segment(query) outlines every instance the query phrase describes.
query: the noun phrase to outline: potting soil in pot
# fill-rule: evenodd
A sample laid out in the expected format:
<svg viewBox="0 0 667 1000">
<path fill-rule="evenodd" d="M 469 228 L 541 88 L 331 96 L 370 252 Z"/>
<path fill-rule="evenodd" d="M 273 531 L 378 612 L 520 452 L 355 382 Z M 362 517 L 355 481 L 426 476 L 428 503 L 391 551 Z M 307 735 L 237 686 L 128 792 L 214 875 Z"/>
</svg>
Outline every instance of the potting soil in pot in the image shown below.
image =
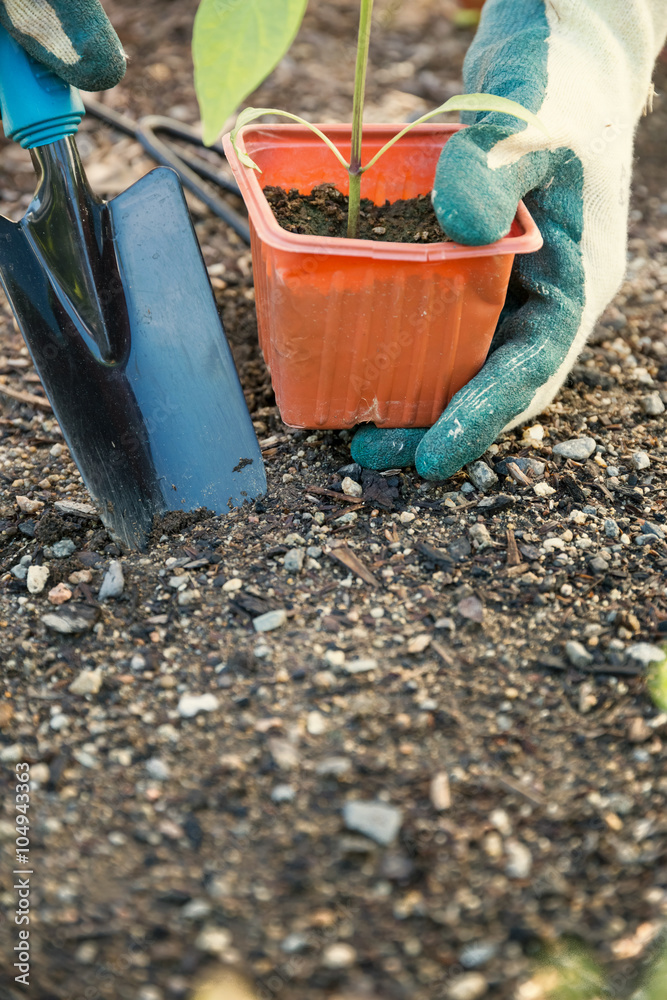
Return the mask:
<svg viewBox="0 0 667 1000">
<path fill-rule="evenodd" d="M 266 186 L 264 193 L 280 226 L 290 232 L 304 235 L 347 237 L 348 197 L 331 184 L 323 184 L 314 188 L 310 194 L 304 196 L 294 189 L 288 191 L 278 186 Z M 438 222 L 429 197 L 425 194 L 414 198 L 378 205 L 366 198 L 361 200 L 360 218 L 358 238 L 376 241 L 410 243 L 440 243 L 448 240 Z"/>
</svg>

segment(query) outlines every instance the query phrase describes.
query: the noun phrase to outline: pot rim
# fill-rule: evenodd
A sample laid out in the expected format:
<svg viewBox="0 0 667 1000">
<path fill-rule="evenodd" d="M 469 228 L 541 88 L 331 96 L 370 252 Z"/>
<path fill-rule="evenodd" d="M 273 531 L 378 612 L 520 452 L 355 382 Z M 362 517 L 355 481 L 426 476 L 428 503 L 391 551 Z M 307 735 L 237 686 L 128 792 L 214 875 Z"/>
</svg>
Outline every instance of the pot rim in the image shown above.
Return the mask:
<svg viewBox="0 0 667 1000">
<path fill-rule="evenodd" d="M 279 225 L 265 196 L 256 171 L 240 163 L 228 132 L 223 138 L 225 153 L 258 236 L 265 244 L 283 252 L 351 256 L 388 260 L 431 261 L 534 252 L 544 244 L 538 228 L 523 201 L 519 203 L 515 219 L 524 231 L 516 236 L 507 235 L 495 243 L 479 246 L 462 245 L 451 241 L 427 244 L 415 244 L 332 237 L 324 237 L 290 233 Z M 242 152 L 247 152 L 245 137 L 252 133 L 258 133 L 267 139 L 280 137 L 282 142 L 291 134 L 298 136 L 312 136 L 317 142 L 321 141 L 305 126 L 297 124 L 272 124 L 250 123 L 238 132 L 237 143 Z M 393 124 L 364 124 L 364 137 L 374 136 L 384 142 L 405 127 L 405 123 Z M 425 123 L 414 127 L 410 134 L 450 134 L 468 126 L 455 123 Z M 318 128 L 334 141 L 349 138 L 351 131 L 350 124 L 317 124 Z"/>
</svg>

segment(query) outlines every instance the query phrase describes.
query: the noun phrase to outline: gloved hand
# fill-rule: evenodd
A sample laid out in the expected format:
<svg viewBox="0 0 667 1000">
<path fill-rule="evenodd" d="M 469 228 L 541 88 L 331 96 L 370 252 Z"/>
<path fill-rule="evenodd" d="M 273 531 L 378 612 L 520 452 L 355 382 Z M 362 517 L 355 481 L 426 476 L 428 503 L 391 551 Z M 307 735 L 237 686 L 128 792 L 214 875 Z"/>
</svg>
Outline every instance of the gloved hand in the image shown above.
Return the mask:
<svg viewBox="0 0 667 1000">
<path fill-rule="evenodd" d="M 634 129 L 647 100 L 653 66 L 667 32 L 666 0 L 487 0 L 478 32 L 464 63 L 466 92 L 488 92 L 516 100 L 538 115 L 550 136 L 505 115 L 481 113 L 471 119 L 476 123 L 454 135 L 443 149 L 434 184 L 433 204 L 444 231 L 455 241 L 470 245 L 491 243 L 508 233 L 519 200 L 523 197 L 545 240 L 541 251 L 516 258 L 505 307 L 488 358 L 480 373 L 456 394 L 432 429 L 384 430 L 369 425 L 357 431 L 352 443 L 352 457 L 363 466 L 379 469 L 411 465 L 426 479 L 443 480 L 483 453 L 499 434 L 539 414 L 555 395 L 583 347 L 597 319 L 620 286 L 625 268 L 628 205 Z"/>
<path fill-rule="evenodd" d="M 126 62 L 121 44 L 98 0 L 0 0 L 0 21 L 5 28 L 31 55 L 69 83 L 83 90 L 98 91 L 115 86 L 124 75 Z"/>
</svg>

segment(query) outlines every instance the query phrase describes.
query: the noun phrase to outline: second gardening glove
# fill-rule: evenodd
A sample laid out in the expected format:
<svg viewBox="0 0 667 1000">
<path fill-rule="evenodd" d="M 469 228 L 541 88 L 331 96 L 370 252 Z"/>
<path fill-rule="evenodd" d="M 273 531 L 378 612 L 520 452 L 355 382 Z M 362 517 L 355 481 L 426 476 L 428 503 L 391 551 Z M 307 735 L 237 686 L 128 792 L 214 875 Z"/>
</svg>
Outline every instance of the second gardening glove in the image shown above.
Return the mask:
<svg viewBox="0 0 667 1000">
<path fill-rule="evenodd" d="M 98 0 L 0 0 L 0 22 L 14 39 L 34 58 L 45 65 L 64 80 L 78 88 L 89 91 L 108 89 L 119 82 L 125 71 L 125 56 L 120 42 Z"/>
<path fill-rule="evenodd" d="M 370 426 L 358 430 L 352 442 L 352 455 L 361 465 L 379 469 L 412 465 L 425 479 L 444 480 L 481 455 L 499 434 L 541 413 L 558 391 L 601 313 L 620 286 L 625 268 L 628 205 L 634 131 L 648 97 L 653 66 L 667 32 L 666 0 L 487 0 L 480 28 L 465 60 L 464 77 L 466 91 L 491 93 L 517 101 L 538 115 L 549 134 L 504 115 L 481 113 L 445 144 L 432 192 L 435 211 L 446 234 L 458 243 L 483 246 L 507 234 L 522 197 L 545 239 L 541 251 L 516 258 L 505 307 L 488 358 L 480 373 L 455 395 L 436 424 L 430 429 L 383 430 Z"/>
</svg>

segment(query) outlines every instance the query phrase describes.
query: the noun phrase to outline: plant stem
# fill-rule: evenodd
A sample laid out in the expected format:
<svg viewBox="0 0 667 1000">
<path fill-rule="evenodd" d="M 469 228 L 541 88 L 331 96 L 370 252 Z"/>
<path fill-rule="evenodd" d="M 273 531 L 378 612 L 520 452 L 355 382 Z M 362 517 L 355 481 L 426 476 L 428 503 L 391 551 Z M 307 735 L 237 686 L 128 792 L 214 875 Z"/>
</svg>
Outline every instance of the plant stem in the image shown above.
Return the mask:
<svg viewBox="0 0 667 1000">
<path fill-rule="evenodd" d="M 349 177 L 349 198 L 347 228 L 347 238 L 356 238 L 358 233 L 358 227 L 360 211 L 361 179 L 362 175 L 361 172 L 354 173 L 350 172 Z"/>
<path fill-rule="evenodd" d="M 361 0 L 360 16 L 355 75 L 350 167 L 349 172 L 350 183 L 347 236 L 354 239 L 357 235 L 360 205 L 361 165 L 364 99 L 368 58 L 373 0 Z"/>
</svg>

